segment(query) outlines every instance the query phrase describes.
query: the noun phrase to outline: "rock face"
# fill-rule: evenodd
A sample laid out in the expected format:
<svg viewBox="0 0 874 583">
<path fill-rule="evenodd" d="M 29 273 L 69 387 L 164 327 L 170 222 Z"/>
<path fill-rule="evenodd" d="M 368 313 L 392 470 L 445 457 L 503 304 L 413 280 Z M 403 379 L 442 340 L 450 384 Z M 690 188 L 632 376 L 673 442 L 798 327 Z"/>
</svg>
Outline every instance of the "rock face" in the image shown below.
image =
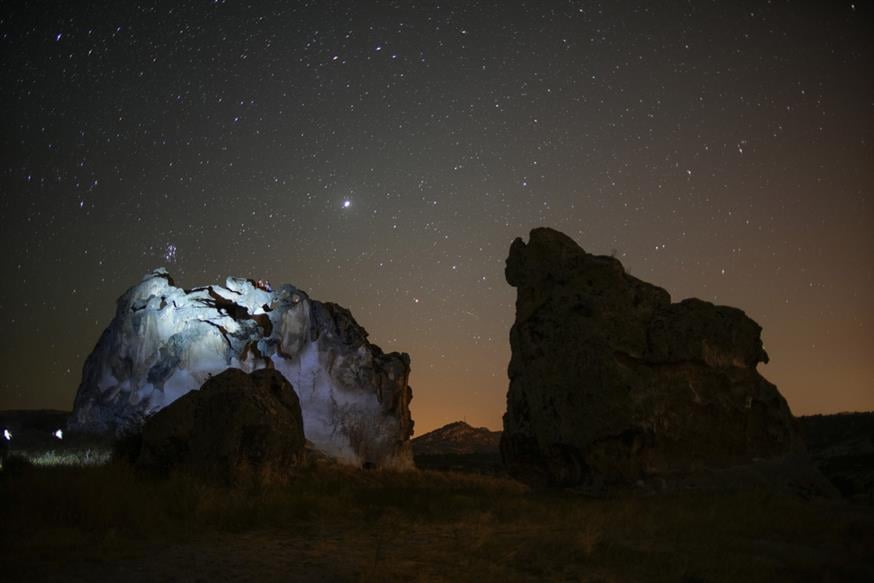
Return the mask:
<svg viewBox="0 0 874 583">
<path fill-rule="evenodd" d="M 68 428 L 78 431 L 119 434 L 140 428 L 146 418 L 203 384 L 210 377 L 232 367 L 248 372 L 273 367 L 292 383 L 299 395 L 307 439 L 328 455 L 346 463 L 404 467 L 413 465 L 408 441 L 413 425 L 409 410 L 412 393 L 408 385 L 410 362 L 407 353 L 385 353 L 367 341 L 367 332 L 357 324 L 349 311 L 335 304 L 317 302 L 290 284 L 275 288 L 246 279 L 228 278 L 224 286 L 214 285 L 186 290 L 179 288 L 165 270 L 159 269 L 147 276 L 118 300 L 116 314 L 86 361 Z"/>
<path fill-rule="evenodd" d="M 147 419 L 143 427 L 141 449 L 137 465 L 164 471 L 180 468 L 233 483 L 251 476 L 271 480 L 282 477 L 302 456 L 305 442 L 300 402 L 291 384 L 277 370 L 259 369 L 249 375 L 238 369 L 228 369 L 219 375 L 211 377 L 198 391 L 191 391 Z"/>
<path fill-rule="evenodd" d="M 652 477 L 676 475 L 705 468 L 722 467 L 780 455 L 802 447 L 796 422 L 779 391 L 756 371 L 757 364 L 768 360 L 760 338 L 761 328 L 741 311 L 691 298 L 674 304 L 666 291 L 628 275 L 616 258 L 590 255 L 561 232 L 543 228 L 532 230 L 528 244 L 516 238 L 506 264 L 506 280 L 517 289 L 516 318 L 510 334 L 512 356 L 508 371 L 510 382 L 500 451 L 510 473 L 529 482 L 563 485 L 598 485 L 635 482 Z"/>
</svg>

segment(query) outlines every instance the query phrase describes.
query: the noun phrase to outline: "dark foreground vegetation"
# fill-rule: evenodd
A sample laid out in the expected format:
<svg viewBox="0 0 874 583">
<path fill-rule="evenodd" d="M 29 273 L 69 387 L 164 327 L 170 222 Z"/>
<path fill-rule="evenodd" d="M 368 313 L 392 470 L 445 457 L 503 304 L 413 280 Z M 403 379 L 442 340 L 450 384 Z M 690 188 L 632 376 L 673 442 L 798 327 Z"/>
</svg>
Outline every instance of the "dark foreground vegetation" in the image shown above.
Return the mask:
<svg viewBox="0 0 874 583">
<path fill-rule="evenodd" d="M 434 471 L 395 472 L 354 470 L 333 465 L 311 465 L 298 469 L 287 484 L 245 484 L 232 488 L 214 485 L 185 474 L 157 477 L 142 474 L 124 462 L 87 466 L 35 466 L 12 458 L 0 474 L 0 561 L 3 581 L 80 580 L 84 581 L 231 580 L 491 581 L 542 580 L 628 581 L 874 581 L 874 510 L 870 506 L 775 496 L 759 491 L 724 493 L 678 493 L 650 496 L 621 494 L 595 499 L 566 491 L 535 492 L 504 478 Z"/>
</svg>

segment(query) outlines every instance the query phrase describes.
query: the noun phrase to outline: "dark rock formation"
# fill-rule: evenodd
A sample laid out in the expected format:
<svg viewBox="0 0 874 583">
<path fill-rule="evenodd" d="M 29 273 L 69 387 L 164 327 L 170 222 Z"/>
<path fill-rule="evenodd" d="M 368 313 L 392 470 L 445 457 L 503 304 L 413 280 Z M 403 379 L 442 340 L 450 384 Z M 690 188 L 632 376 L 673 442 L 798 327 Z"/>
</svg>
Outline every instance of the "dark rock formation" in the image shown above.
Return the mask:
<svg viewBox="0 0 874 583">
<path fill-rule="evenodd" d="M 780 393 L 756 371 L 756 364 L 768 361 L 760 336 L 761 328 L 740 310 L 693 299 L 672 304 L 667 291 L 630 276 L 616 258 L 588 254 L 565 234 L 541 227 L 532 231 L 528 245 L 518 238 L 513 242 L 506 266 L 506 280 L 517 289 L 516 320 L 510 335 L 512 354 L 509 370 L 510 384 L 500 450 L 510 473 L 531 482 L 570 485 L 633 483 L 649 477 L 675 475 L 706 468 L 723 467 L 778 456 L 801 448 L 797 425 Z"/>
<path fill-rule="evenodd" d="M 385 353 L 367 340 L 367 332 L 357 324 L 349 311 L 335 304 L 317 302 L 288 283 L 274 289 L 267 283 L 229 277 L 224 286 L 214 285 L 187 290 L 177 287 L 168 273 L 160 268 L 127 291 L 118 301 L 116 314 L 86 361 L 68 428 L 80 432 L 120 435 L 138 429 L 146 418 L 203 384 L 210 377 L 232 366 L 248 372 L 268 367 L 278 370 L 298 389 L 307 437 L 321 451 L 345 464 L 412 467 L 409 439 L 413 425 L 409 408 L 412 393 L 408 383 L 410 361 L 407 353 Z"/>
<path fill-rule="evenodd" d="M 484 427 L 473 427 L 462 421 L 457 421 L 446 425 L 416 438 L 411 441 L 414 455 L 439 455 L 452 454 L 459 455 L 482 454 L 498 454 L 501 431 L 492 431 Z"/>
<path fill-rule="evenodd" d="M 249 374 L 237 369 L 228 369 L 220 374 L 209 379 L 200 390 L 189 392 L 149 418 L 143 427 L 138 465 L 163 472 L 180 469 L 230 482 L 251 478 L 271 480 L 283 478 L 291 467 L 301 460 L 305 444 L 303 422 L 298 396 L 289 382 L 277 370 L 261 369 Z"/>
</svg>

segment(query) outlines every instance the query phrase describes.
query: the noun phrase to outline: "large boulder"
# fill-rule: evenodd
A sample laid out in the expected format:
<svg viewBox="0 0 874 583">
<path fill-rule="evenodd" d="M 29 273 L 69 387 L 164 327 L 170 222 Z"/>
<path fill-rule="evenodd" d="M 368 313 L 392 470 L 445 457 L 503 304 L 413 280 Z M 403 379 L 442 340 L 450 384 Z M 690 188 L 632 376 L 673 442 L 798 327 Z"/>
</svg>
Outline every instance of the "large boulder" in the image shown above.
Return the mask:
<svg viewBox="0 0 874 583">
<path fill-rule="evenodd" d="M 533 229 L 528 243 L 515 239 L 506 264 L 506 280 L 517 289 L 516 318 L 510 334 L 512 355 L 508 373 L 510 381 L 501 447 L 502 455 L 510 473 L 529 482 L 565 485 L 596 485 L 630 483 L 776 457 L 802 448 L 796 422 L 778 389 L 757 373 L 757 364 L 769 360 L 761 342 L 761 328 L 740 310 L 693 299 L 674 304 L 665 290 L 630 276 L 616 258 L 588 254 L 567 236 L 553 229 Z"/>
<path fill-rule="evenodd" d="M 143 427 L 138 465 L 164 472 L 181 469 L 230 482 L 251 478 L 273 480 L 284 477 L 289 469 L 302 459 L 305 442 L 300 402 L 291 384 L 277 370 L 261 369 L 249 374 L 237 369 L 229 369 L 209 379 L 198 391 L 191 391 L 147 419 Z"/>
<path fill-rule="evenodd" d="M 401 467 L 412 467 L 409 439 L 413 425 L 409 409 L 412 394 L 408 382 L 410 363 L 407 353 L 385 353 L 367 340 L 367 332 L 357 324 L 349 311 L 337 305 L 312 300 L 302 291 L 287 283 L 274 289 L 267 283 L 229 277 L 224 286 L 214 285 L 186 290 L 177 286 L 166 271 L 158 268 L 118 299 L 116 314 L 87 359 L 68 426 L 73 431 L 120 435 L 140 428 L 145 419 L 201 385 L 211 376 L 233 367 L 247 372 L 273 367 L 293 384 L 299 393 L 306 435 L 316 448 L 345 463 Z"/>
</svg>

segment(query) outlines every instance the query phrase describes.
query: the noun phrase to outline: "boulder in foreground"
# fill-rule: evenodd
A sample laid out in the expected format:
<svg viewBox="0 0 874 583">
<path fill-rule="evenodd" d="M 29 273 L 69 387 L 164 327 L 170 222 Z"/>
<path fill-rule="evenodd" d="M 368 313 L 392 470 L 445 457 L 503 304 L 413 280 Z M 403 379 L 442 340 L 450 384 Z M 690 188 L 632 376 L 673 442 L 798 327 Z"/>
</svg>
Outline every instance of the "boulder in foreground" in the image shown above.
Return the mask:
<svg viewBox="0 0 874 583">
<path fill-rule="evenodd" d="M 141 448 L 138 461 L 139 466 L 164 472 L 181 469 L 231 483 L 250 478 L 270 481 L 283 478 L 291 467 L 300 461 L 305 445 L 302 415 L 298 397 L 290 383 L 277 370 L 263 369 L 247 374 L 238 369 L 229 369 L 207 380 L 200 390 L 189 392 L 148 419 L 143 427 Z"/>
</svg>

